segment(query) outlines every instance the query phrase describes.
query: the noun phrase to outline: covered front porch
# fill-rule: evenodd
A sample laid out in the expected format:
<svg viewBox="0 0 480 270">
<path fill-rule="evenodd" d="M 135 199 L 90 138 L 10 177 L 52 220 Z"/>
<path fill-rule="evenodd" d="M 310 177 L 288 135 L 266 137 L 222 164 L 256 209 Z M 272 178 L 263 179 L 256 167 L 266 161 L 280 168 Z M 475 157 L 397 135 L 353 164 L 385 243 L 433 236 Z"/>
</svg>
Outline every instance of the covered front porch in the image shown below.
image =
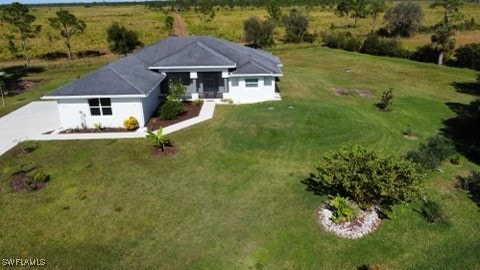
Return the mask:
<svg viewBox="0 0 480 270">
<path fill-rule="evenodd" d="M 168 94 L 169 85 L 168 84 L 173 81 L 180 81 L 187 89 L 185 98 L 190 99 L 223 99 L 224 93 L 228 93 L 228 78 L 226 78 L 226 72 L 216 71 L 206 71 L 204 72 L 171 72 L 167 73 L 167 79 L 162 86 L 162 94 Z"/>
</svg>

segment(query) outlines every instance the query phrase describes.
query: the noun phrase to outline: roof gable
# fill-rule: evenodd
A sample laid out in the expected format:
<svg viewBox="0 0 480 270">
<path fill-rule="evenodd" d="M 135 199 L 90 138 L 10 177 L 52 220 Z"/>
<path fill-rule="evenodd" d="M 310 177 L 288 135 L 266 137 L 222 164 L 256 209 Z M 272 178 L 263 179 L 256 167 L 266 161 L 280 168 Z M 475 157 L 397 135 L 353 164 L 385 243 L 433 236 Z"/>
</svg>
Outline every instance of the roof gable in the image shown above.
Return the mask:
<svg viewBox="0 0 480 270">
<path fill-rule="evenodd" d="M 158 67 L 198 66 L 235 66 L 235 62 L 221 54 L 213 50 L 201 42 L 198 41 L 180 50 L 176 53 L 153 64 L 153 66 Z"/>
</svg>

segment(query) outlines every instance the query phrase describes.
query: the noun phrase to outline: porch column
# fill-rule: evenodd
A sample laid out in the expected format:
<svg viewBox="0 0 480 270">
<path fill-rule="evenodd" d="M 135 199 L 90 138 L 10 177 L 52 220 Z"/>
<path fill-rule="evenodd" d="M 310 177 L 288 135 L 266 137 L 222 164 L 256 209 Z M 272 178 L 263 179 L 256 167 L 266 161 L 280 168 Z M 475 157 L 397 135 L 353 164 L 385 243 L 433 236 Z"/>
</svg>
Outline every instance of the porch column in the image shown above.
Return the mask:
<svg viewBox="0 0 480 270">
<path fill-rule="evenodd" d="M 229 92 L 228 85 L 228 79 L 226 78 L 224 78 L 224 92 L 227 93 Z"/>
<path fill-rule="evenodd" d="M 195 91 L 196 93 L 200 92 L 198 90 L 197 80 L 198 76 L 197 72 L 190 72 L 190 80 L 191 78 L 193 85 L 194 83 Z"/>
</svg>

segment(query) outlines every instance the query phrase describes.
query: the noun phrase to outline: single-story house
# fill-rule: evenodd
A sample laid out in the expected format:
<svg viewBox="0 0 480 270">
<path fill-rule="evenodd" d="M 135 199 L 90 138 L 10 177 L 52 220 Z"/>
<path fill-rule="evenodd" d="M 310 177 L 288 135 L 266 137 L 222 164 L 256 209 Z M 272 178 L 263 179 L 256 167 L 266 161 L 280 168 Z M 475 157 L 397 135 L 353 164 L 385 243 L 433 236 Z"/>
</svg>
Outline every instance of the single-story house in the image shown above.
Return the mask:
<svg viewBox="0 0 480 270">
<path fill-rule="evenodd" d="M 186 37 L 169 37 L 135 52 L 88 74 L 44 96 L 43 99 L 52 99 L 57 101 L 62 128 L 91 127 L 96 123 L 109 127 L 122 127 L 124 119 L 133 116 L 144 126 L 159 104 L 161 96 L 168 93 L 168 83 L 173 80 L 180 80 L 187 88 L 187 99 L 209 98 L 229 99 L 238 104 L 259 102 L 278 99 L 279 95 L 276 91 L 276 79 L 283 75 L 280 69 L 282 62 L 270 53 L 209 36 L 188 36 Z"/>
</svg>

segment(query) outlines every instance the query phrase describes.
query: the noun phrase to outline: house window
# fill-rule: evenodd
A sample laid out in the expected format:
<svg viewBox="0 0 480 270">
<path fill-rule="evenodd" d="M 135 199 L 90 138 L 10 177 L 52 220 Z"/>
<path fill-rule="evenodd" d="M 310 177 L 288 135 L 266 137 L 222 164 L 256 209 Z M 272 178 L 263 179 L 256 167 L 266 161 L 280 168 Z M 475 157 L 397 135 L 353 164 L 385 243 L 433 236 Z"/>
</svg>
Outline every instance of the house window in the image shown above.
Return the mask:
<svg viewBox="0 0 480 270">
<path fill-rule="evenodd" d="M 88 99 L 89 106 L 90 108 L 90 112 L 92 116 L 97 116 L 112 115 L 112 111 L 111 102 L 110 98 L 96 98 L 94 99 Z"/>
<path fill-rule="evenodd" d="M 183 85 L 188 86 L 190 85 L 190 81 L 191 81 L 190 77 L 190 73 L 186 72 L 181 72 L 183 73 L 168 73 L 168 77 L 170 82 L 175 82 L 180 81 Z"/>
<path fill-rule="evenodd" d="M 245 79 L 246 88 L 247 87 L 251 88 L 258 87 L 258 79 Z"/>
</svg>

